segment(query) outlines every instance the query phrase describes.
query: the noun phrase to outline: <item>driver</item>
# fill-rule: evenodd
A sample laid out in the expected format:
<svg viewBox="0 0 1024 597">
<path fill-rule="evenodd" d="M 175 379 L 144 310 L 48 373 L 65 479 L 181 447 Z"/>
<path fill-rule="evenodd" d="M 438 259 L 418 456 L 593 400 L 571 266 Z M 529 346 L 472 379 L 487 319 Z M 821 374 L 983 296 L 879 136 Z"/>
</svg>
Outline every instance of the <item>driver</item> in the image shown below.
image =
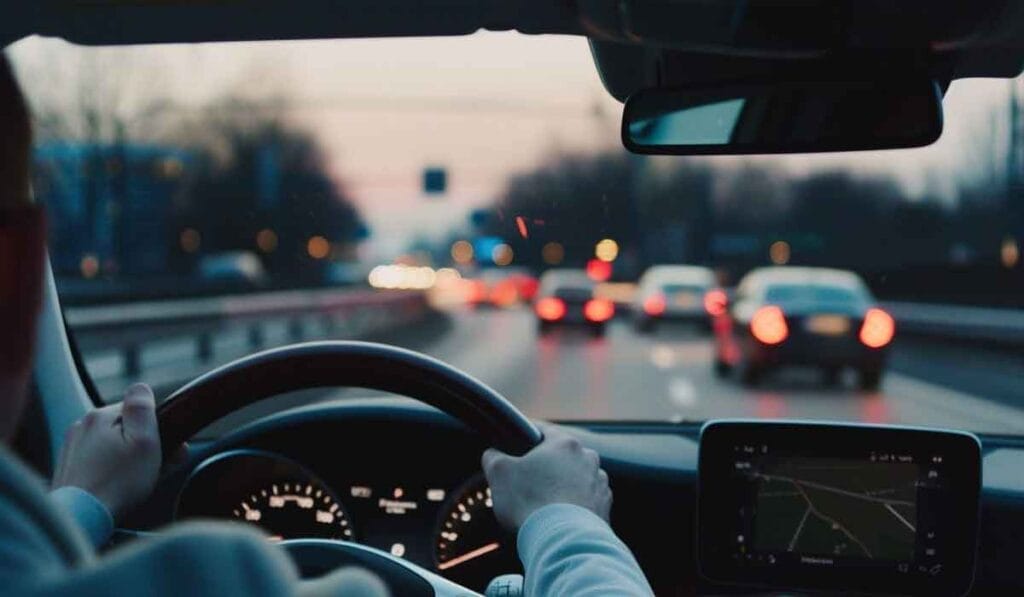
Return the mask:
<svg viewBox="0 0 1024 597">
<path fill-rule="evenodd" d="M 368 571 L 344 568 L 315 581 L 300 581 L 291 560 L 252 527 L 230 524 L 177 524 L 157 538 L 137 540 L 100 558 L 95 551 L 109 541 L 115 522 L 152 491 L 162 465 L 153 392 L 141 383 L 128 388 L 121 403 L 90 411 L 67 432 L 48 494 L 42 482 L 10 452 L 27 400 L 35 331 L 41 296 L 45 233 L 41 210 L 30 202 L 29 164 L 31 140 L 28 113 L 5 56 L 0 54 L 0 332 L 0 585 L 4 595 L 190 595 L 244 596 L 279 595 L 388 595 L 384 583 Z M 518 532 L 518 550 L 526 571 L 526 595 L 651 595 L 651 589 L 633 556 L 607 525 L 612 496 L 597 454 L 555 427 L 545 427 L 545 442 L 518 459 L 489 449 L 481 461 L 492 490 L 495 514 L 502 524 Z"/>
</svg>

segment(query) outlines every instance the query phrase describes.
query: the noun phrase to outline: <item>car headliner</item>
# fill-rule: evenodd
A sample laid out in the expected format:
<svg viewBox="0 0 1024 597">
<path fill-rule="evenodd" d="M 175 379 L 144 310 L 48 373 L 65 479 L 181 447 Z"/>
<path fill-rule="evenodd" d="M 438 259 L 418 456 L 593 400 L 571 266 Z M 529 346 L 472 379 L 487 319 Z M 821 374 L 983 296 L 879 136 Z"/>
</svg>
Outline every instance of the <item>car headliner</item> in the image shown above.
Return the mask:
<svg viewBox="0 0 1024 597">
<path fill-rule="evenodd" d="M 946 85 L 953 79 L 967 77 L 1014 77 L 1024 68 L 1024 3 L 1007 0 L 983 2 L 893 2 L 889 0 L 861 0 L 851 3 L 791 3 L 774 0 L 667 1 L 635 0 L 342 0 L 148 0 L 23 0 L 6 7 L 0 26 L 0 46 L 30 35 L 56 36 L 75 43 L 97 45 L 345 38 L 466 35 L 481 30 L 514 30 L 528 34 L 562 34 L 587 36 L 591 41 L 595 62 L 606 89 L 619 100 L 644 87 L 707 84 L 741 80 L 772 80 L 927 77 Z"/>
</svg>

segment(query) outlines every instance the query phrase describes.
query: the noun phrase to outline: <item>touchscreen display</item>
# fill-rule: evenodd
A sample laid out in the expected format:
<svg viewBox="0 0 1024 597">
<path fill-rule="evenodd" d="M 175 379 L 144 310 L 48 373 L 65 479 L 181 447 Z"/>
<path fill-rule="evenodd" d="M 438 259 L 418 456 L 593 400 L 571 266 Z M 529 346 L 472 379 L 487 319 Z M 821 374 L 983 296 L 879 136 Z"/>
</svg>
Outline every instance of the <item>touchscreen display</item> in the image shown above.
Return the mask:
<svg viewBox="0 0 1024 597">
<path fill-rule="evenodd" d="M 892 428 L 831 425 L 757 423 L 718 423 L 720 429 L 706 429 L 702 439 L 699 478 L 699 523 L 701 567 L 711 578 L 781 588 L 818 588 L 935 594 L 971 581 L 973 556 L 980 474 L 980 451 L 972 436 Z"/>
<path fill-rule="evenodd" d="M 834 564 L 834 558 L 861 558 L 900 561 L 913 560 L 917 539 L 917 499 L 920 469 L 908 455 L 906 462 L 885 463 L 851 459 L 768 456 L 745 462 L 751 467 L 740 473 L 749 484 L 751 509 L 754 514 L 750 537 L 753 551 L 781 556 L 788 554 L 800 557 L 807 563 Z M 739 538 L 738 548 L 745 545 L 743 538 Z"/>
</svg>

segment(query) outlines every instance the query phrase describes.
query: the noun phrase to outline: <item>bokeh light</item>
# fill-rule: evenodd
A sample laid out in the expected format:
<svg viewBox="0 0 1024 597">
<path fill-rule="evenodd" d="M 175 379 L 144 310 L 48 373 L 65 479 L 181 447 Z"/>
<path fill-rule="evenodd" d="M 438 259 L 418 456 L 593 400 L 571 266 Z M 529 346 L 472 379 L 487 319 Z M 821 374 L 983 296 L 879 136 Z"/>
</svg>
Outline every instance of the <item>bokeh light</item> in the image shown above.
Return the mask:
<svg viewBox="0 0 1024 597">
<path fill-rule="evenodd" d="M 785 265 L 790 262 L 791 254 L 791 249 L 789 243 L 785 241 L 779 240 L 771 244 L 769 248 L 769 256 L 772 263 L 776 265 Z"/>
<path fill-rule="evenodd" d="M 617 257 L 619 253 L 619 247 L 617 242 L 611 239 L 606 238 L 598 242 L 595 247 L 595 256 L 600 260 L 606 262 L 613 262 Z"/>
</svg>

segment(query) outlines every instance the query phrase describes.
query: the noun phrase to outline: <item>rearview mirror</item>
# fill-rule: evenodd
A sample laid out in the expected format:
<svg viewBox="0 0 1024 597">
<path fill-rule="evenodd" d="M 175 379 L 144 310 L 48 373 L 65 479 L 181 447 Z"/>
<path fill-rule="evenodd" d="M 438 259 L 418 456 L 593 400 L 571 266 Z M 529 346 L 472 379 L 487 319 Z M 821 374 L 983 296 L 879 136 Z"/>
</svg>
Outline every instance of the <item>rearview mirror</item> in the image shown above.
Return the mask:
<svg viewBox="0 0 1024 597">
<path fill-rule="evenodd" d="M 925 80 L 896 81 L 794 82 L 679 89 L 650 89 L 637 92 L 627 100 L 623 114 L 622 139 L 626 148 L 635 153 L 680 155 L 825 152 L 914 147 L 930 144 L 940 137 L 942 130 L 941 92 L 936 82 Z"/>
</svg>

